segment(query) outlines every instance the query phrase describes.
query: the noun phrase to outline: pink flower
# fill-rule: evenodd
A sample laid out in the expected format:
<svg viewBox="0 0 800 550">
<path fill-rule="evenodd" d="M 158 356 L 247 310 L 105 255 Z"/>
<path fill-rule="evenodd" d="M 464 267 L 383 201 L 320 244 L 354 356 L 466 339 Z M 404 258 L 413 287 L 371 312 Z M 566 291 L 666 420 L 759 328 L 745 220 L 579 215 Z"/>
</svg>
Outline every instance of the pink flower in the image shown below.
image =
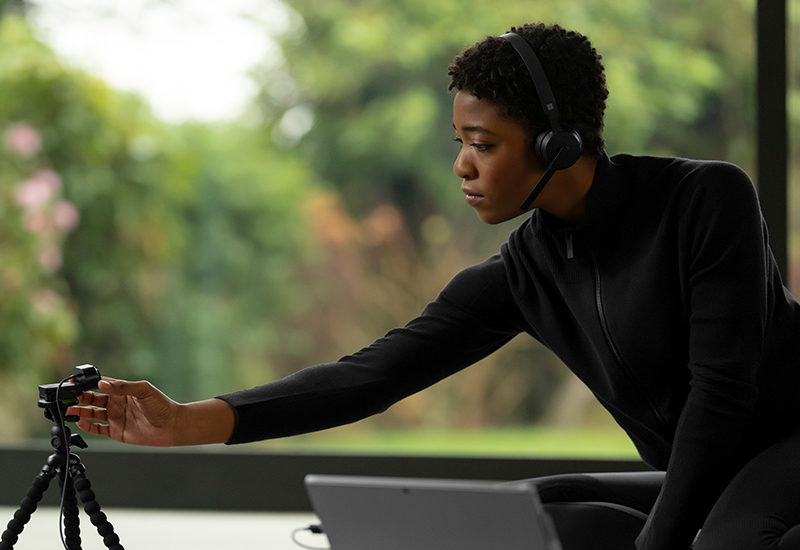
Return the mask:
<svg viewBox="0 0 800 550">
<path fill-rule="evenodd" d="M 62 183 L 58 174 L 51 170 L 47 169 L 37 170 L 29 179 L 22 182 L 17 186 L 16 193 L 16 199 L 19 205 L 29 209 L 37 208 L 41 208 L 57 194 L 62 189 Z"/>
<path fill-rule="evenodd" d="M 8 150 L 23 157 L 30 157 L 37 153 L 41 146 L 41 138 L 39 132 L 32 126 L 26 123 L 17 123 L 7 128 L 5 135 L 5 145 Z"/>
<path fill-rule="evenodd" d="M 53 207 L 53 221 L 56 228 L 66 233 L 74 229 L 79 224 L 80 215 L 74 204 L 66 200 L 61 200 Z"/>
</svg>

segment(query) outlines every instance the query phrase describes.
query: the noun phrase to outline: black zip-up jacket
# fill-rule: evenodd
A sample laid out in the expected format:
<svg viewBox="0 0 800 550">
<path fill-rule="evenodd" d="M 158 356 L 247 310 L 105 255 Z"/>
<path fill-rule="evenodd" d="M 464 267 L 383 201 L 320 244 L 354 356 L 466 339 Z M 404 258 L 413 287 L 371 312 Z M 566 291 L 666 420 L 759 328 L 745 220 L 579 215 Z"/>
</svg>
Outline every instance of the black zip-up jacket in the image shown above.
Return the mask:
<svg viewBox="0 0 800 550">
<path fill-rule="evenodd" d="M 552 350 L 585 383 L 631 437 L 644 461 L 667 472 L 662 492 L 636 545 L 642 549 L 686 549 L 726 484 L 748 458 L 800 423 L 800 307 L 783 285 L 770 249 L 755 190 L 745 173 L 729 163 L 618 155 L 599 159 L 583 223 L 568 227 L 539 209 L 512 233 L 499 254 L 458 274 L 416 320 L 337 362 L 314 366 L 267 385 L 222 396 L 237 412 L 237 425 L 231 444 L 288 435 L 345 424 L 384 410 L 393 403 L 452 374 L 496 350 L 520 332 L 526 332 Z"/>
</svg>

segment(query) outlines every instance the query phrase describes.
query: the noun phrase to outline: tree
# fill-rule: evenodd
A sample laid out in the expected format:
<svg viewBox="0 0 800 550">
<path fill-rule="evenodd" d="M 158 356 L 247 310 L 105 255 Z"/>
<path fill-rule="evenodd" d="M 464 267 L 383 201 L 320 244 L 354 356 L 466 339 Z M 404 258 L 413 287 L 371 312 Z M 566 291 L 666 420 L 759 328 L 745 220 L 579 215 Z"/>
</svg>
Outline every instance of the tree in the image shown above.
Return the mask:
<svg viewBox="0 0 800 550">
<path fill-rule="evenodd" d="M 32 385 L 59 379 L 74 363 L 93 362 L 107 375 L 149 378 L 180 399 L 195 398 L 269 380 L 315 362 L 327 361 L 352 351 L 416 315 L 456 271 L 496 251 L 516 222 L 493 228 L 480 227 L 462 200 L 450 168 L 454 155 L 446 66 L 464 46 L 530 19 L 532 6 L 518 1 L 465 5 L 443 0 L 411 1 L 293 0 L 296 27 L 280 38 L 286 63 L 260 73 L 263 91 L 257 105 L 267 122 L 260 128 L 225 125 L 168 125 L 155 119 L 140 98 L 110 90 L 104 82 L 64 65 L 3 2 L 0 23 L 0 225 L 0 281 L 7 295 L 0 307 L 0 320 L 7 329 L 0 339 L 0 375 L 10 399 L 29 394 Z M 666 1 L 606 0 L 588 3 L 575 1 L 536 5 L 535 18 L 574 27 L 588 35 L 604 56 L 611 93 L 605 133 L 610 152 L 659 153 L 724 158 L 751 168 L 753 61 L 752 34 L 752 0 Z M 390 411 L 377 424 L 439 423 L 474 426 L 543 419 L 557 389 L 572 380 L 548 351 L 521 338 L 488 360 Z M 724 11 L 727 25 L 709 25 Z"/>
<path fill-rule="evenodd" d="M 157 121 L 139 98 L 109 89 L 104 82 L 61 64 L 52 51 L 35 38 L 23 19 L 7 15 L 0 22 L 0 177 L 2 239 L 0 243 L 0 281 L 6 293 L 0 309 L 0 374 L 13 406 L 36 385 L 60 379 L 77 363 L 94 363 L 106 375 L 151 379 L 181 400 L 237 388 L 260 374 L 268 378 L 272 350 L 282 339 L 283 320 L 301 289 L 293 283 L 293 266 L 307 248 L 299 209 L 312 182 L 302 163 L 275 148 L 261 133 L 230 125 L 173 127 Z M 22 433 L 36 414 L 36 407 L 17 406 L 31 414 L 10 426 Z"/>
<path fill-rule="evenodd" d="M 349 309 L 338 305 L 336 327 L 354 327 L 351 336 L 335 339 L 355 346 L 369 341 L 363 327 L 375 327 L 375 304 L 382 304 L 380 291 L 369 292 L 372 279 L 407 292 L 393 292 L 391 308 L 381 308 L 381 328 L 407 322 L 458 268 L 480 260 L 495 249 L 514 224 L 505 224 L 480 238 L 470 211 L 464 208 L 450 166 L 456 150 L 451 145 L 451 96 L 447 92 L 447 65 L 468 44 L 532 19 L 530 5 L 523 2 L 465 4 L 446 1 L 411 2 L 332 0 L 323 4 L 309 0 L 287 2 L 300 21 L 281 41 L 286 65 L 262 74 L 261 110 L 271 116 L 267 129 L 272 134 L 300 110 L 305 116 L 307 133 L 285 146 L 296 146 L 321 179 L 342 195 L 342 201 L 335 204 L 338 219 L 348 219 L 357 228 L 389 205 L 398 209 L 400 231 L 393 246 L 392 261 L 416 270 L 384 269 L 361 258 L 364 271 Z M 734 2 L 612 1 L 537 3 L 534 18 L 574 28 L 588 35 L 604 57 L 610 91 L 605 135 L 609 150 L 729 159 L 750 168 L 753 161 L 749 146 L 754 121 L 752 97 L 754 66 L 752 42 L 740 37 L 752 36 L 752 2 L 741 0 Z M 525 421 L 541 417 L 557 383 L 573 383 L 556 366 L 557 360 L 539 346 L 518 343 L 487 361 L 487 366 L 470 369 L 439 394 L 440 404 L 428 403 L 429 412 L 443 406 L 456 424 Z M 323 271 L 338 274 L 340 264 L 354 262 L 353 253 L 331 252 Z M 379 263 L 380 251 L 359 247 L 363 239 L 356 230 L 347 245 Z M 726 27 L 706 24 L 726 12 Z"/>
<path fill-rule="evenodd" d="M 398 205 L 414 227 L 434 211 L 452 213 L 458 201 L 449 167 L 455 150 L 449 143 L 451 120 L 451 97 L 447 92 L 447 66 L 458 51 L 489 34 L 499 34 L 512 25 L 531 20 L 554 21 L 587 34 L 604 57 L 611 94 L 608 107 L 607 140 L 610 151 L 655 152 L 734 159 L 751 165 L 752 155 L 741 158 L 753 118 L 753 45 L 740 37 L 752 36 L 752 1 L 670 2 L 605 1 L 537 4 L 534 16 L 525 2 L 498 2 L 466 5 L 443 0 L 402 2 L 334 0 L 323 4 L 308 0 L 286 2 L 302 19 L 302 25 L 281 39 L 286 62 L 277 75 L 265 72 L 262 101 L 275 120 L 301 106 L 313 113 L 313 126 L 299 144 L 318 173 L 344 194 L 349 210 L 360 216 L 376 204 L 387 202 Z M 727 14 L 725 27 L 705 25 L 723 11 Z M 291 94 L 285 94 L 287 75 L 294 84 Z"/>
</svg>

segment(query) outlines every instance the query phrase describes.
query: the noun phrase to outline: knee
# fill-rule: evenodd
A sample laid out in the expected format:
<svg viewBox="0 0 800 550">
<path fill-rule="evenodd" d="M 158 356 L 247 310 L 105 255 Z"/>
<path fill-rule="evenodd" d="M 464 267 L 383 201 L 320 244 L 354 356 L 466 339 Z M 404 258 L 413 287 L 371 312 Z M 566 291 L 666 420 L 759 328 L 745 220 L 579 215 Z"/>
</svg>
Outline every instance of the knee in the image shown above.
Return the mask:
<svg viewBox="0 0 800 550">
<path fill-rule="evenodd" d="M 784 522 L 776 518 L 763 517 L 756 520 L 732 521 L 724 525 L 706 526 L 702 529 L 694 545 L 694 550 L 800 550 L 800 525 L 788 525 Z"/>
<path fill-rule="evenodd" d="M 800 549 L 800 525 L 794 525 L 785 532 L 781 538 L 777 548 L 780 550 L 795 550 Z"/>
<path fill-rule="evenodd" d="M 551 518 L 563 548 L 571 550 L 633 550 L 635 538 L 642 530 L 647 516 L 636 510 L 620 505 L 602 502 L 563 502 L 561 503 L 545 503 L 544 508 Z"/>
</svg>

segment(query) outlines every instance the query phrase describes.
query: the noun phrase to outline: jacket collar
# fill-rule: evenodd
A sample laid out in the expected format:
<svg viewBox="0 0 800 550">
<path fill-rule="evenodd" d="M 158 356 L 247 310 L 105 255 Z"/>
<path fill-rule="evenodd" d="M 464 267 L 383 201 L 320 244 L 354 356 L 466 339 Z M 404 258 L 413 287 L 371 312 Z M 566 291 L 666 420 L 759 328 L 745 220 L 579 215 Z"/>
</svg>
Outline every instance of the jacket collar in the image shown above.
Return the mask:
<svg viewBox="0 0 800 550">
<path fill-rule="evenodd" d="M 604 152 L 597 162 L 592 183 L 587 194 L 586 214 L 584 220 L 575 224 L 566 224 L 538 207 L 532 214 L 532 224 L 535 231 L 542 231 L 549 232 L 563 230 L 579 231 L 591 235 L 596 232 L 601 232 L 616 224 L 622 212 L 627 195 L 622 167 L 616 163 Z"/>
</svg>

